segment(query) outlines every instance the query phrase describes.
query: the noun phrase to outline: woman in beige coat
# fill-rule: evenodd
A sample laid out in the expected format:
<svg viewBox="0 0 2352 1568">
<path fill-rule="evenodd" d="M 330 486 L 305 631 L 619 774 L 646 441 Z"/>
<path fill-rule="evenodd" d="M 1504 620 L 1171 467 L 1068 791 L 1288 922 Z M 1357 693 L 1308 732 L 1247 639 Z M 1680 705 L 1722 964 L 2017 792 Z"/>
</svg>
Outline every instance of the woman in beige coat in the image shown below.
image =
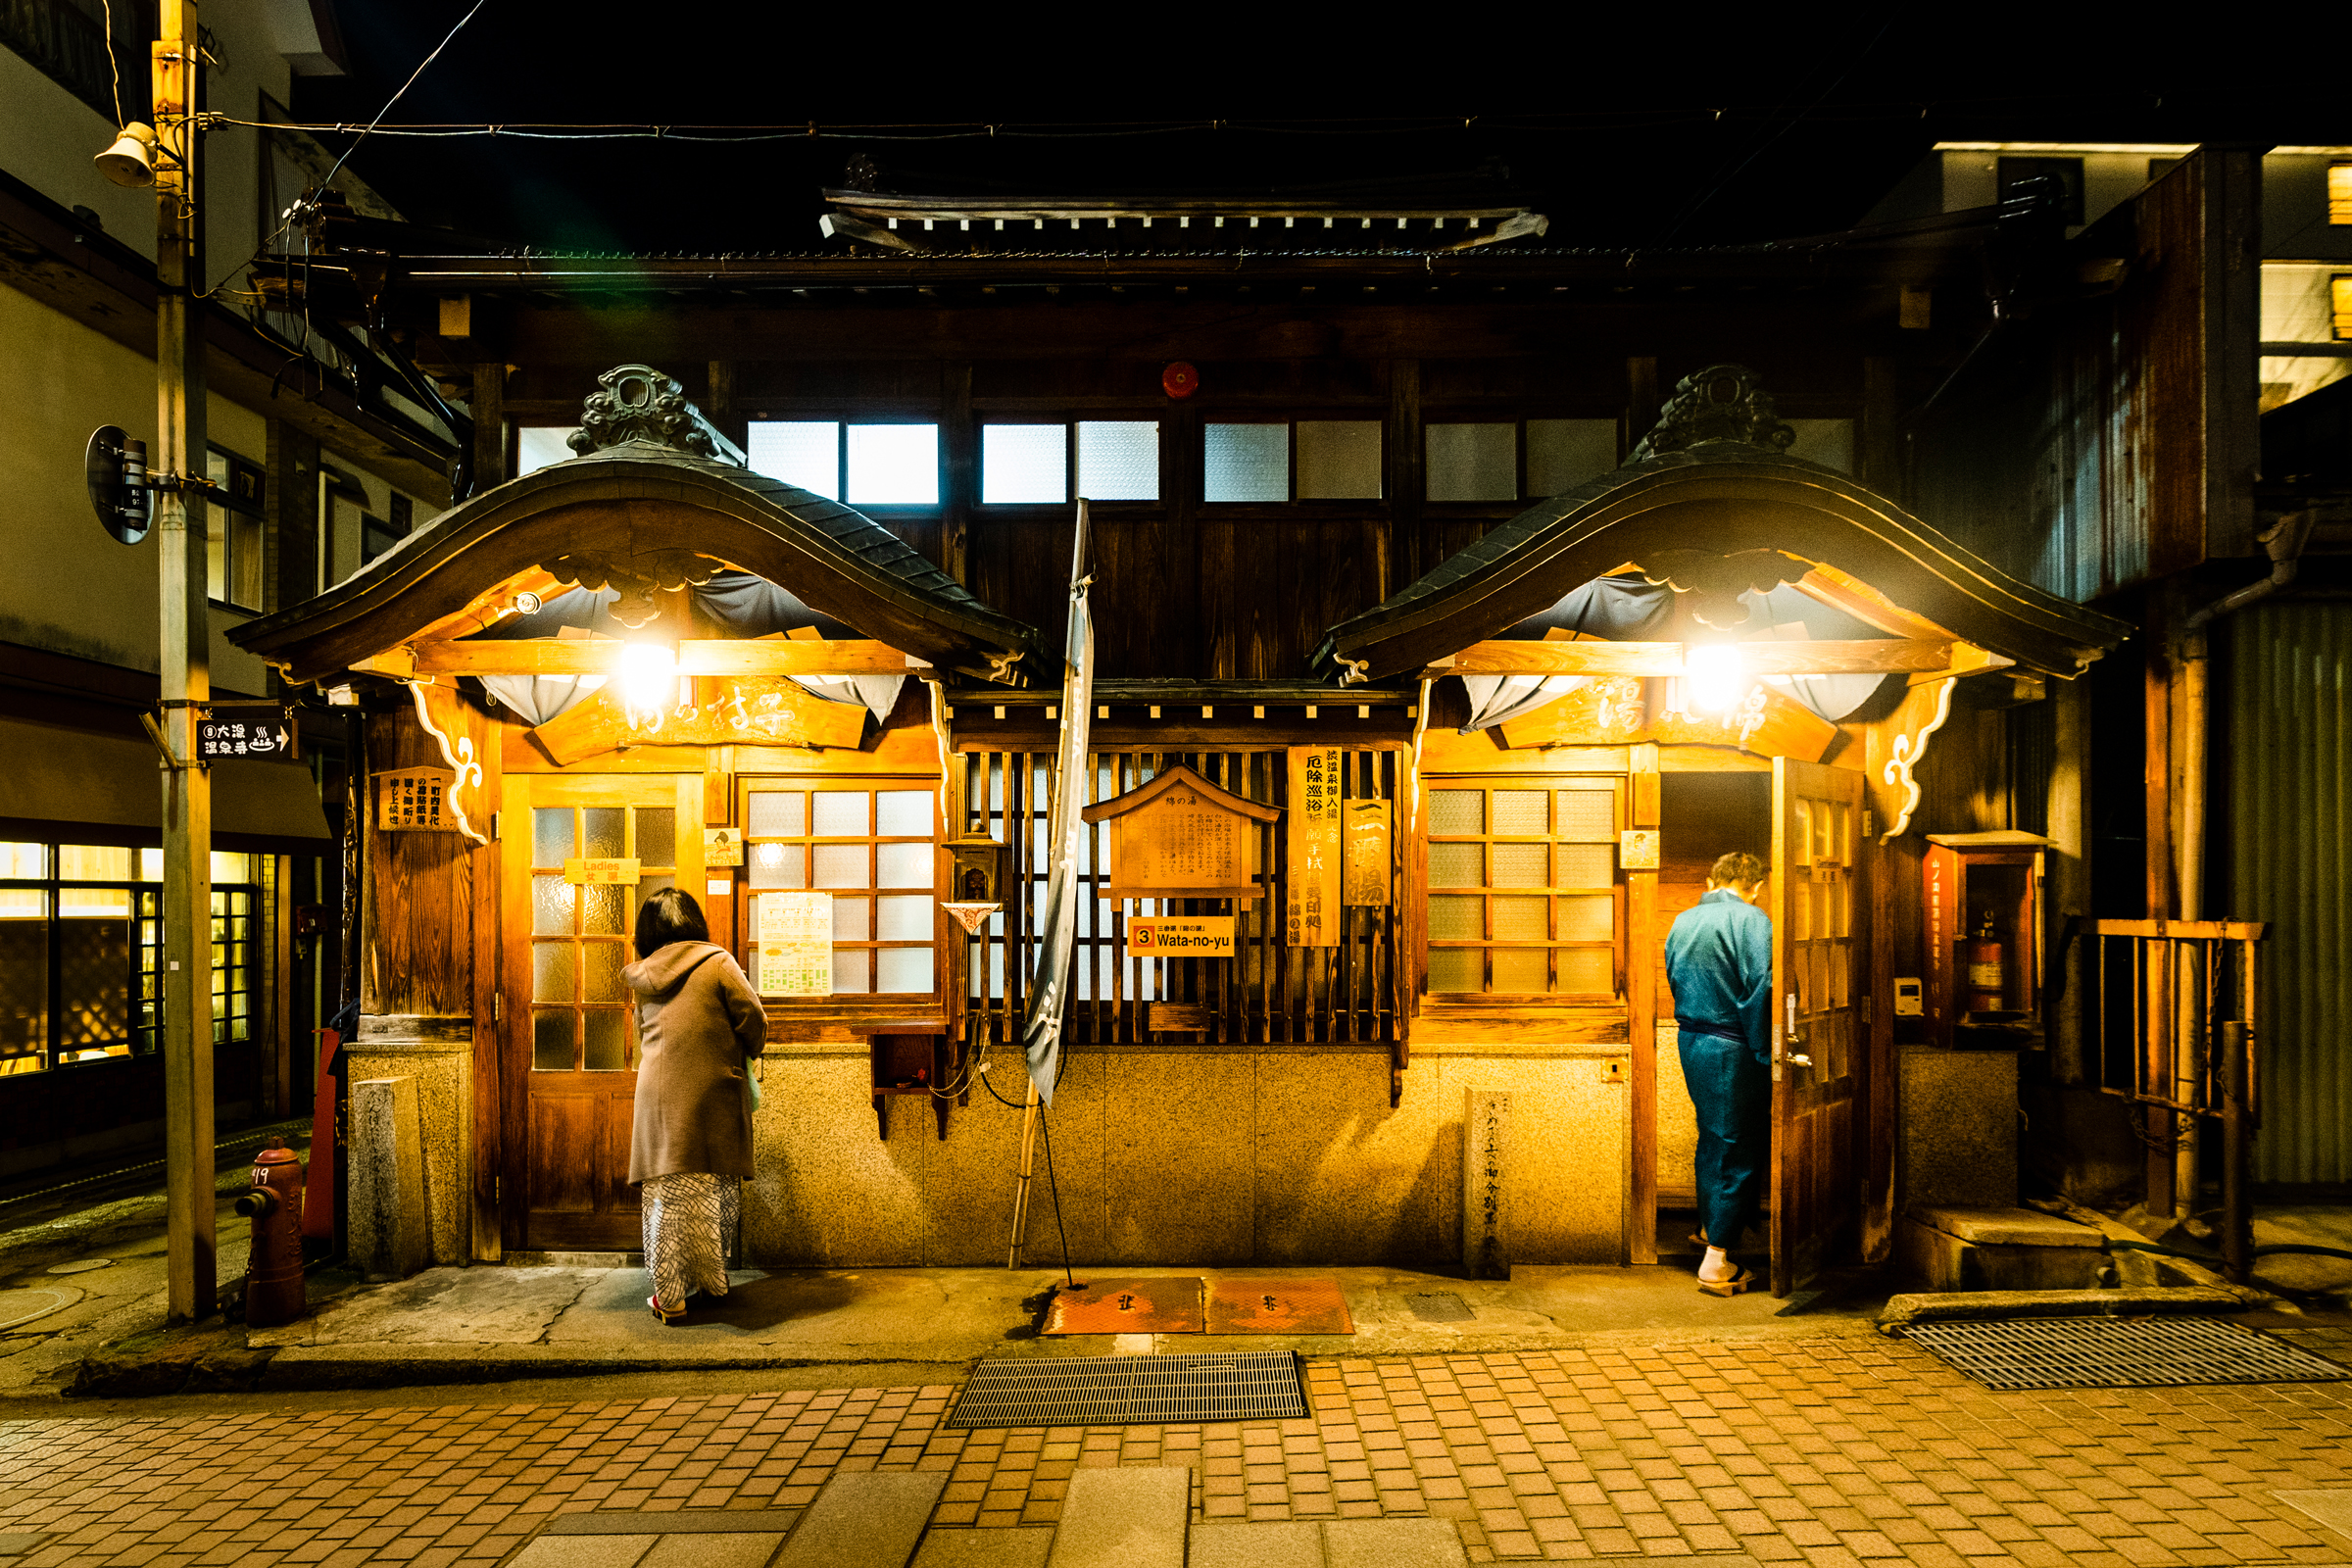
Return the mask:
<svg viewBox="0 0 2352 1568">
<path fill-rule="evenodd" d="M 749 1061 L 763 1051 L 765 1019 L 759 998 L 733 956 L 709 941 L 708 925 L 693 897 L 673 887 L 657 891 L 640 908 L 634 940 L 639 960 L 623 969 L 623 980 L 637 996 L 638 1064 L 629 1180 L 642 1186 L 643 1247 L 654 1289 L 648 1305 L 665 1325 L 684 1317 L 687 1294 L 726 1295 L 726 1243 L 739 1212 L 741 1181 L 754 1175 Z"/>
</svg>

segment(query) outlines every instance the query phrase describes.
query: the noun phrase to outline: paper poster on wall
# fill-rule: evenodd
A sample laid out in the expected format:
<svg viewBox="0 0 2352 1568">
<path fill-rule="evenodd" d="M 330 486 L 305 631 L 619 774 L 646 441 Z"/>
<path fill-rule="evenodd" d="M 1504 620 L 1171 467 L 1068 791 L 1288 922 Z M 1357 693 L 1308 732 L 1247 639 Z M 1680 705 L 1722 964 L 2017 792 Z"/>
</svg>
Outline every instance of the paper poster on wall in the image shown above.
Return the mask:
<svg viewBox="0 0 2352 1568">
<path fill-rule="evenodd" d="M 1289 749 L 1289 825 L 1286 902 L 1286 942 L 1293 947 L 1338 946 L 1341 906 L 1342 840 L 1342 753 L 1334 747 L 1294 747 Z"/>
<path fill-rule="evenodd" d="M 832 993 L 833 895 L 820 892 L 762 892 L 759 897 L 757 935 L 757 989 L 765 996 L 826 996 Z"/>
</svg>

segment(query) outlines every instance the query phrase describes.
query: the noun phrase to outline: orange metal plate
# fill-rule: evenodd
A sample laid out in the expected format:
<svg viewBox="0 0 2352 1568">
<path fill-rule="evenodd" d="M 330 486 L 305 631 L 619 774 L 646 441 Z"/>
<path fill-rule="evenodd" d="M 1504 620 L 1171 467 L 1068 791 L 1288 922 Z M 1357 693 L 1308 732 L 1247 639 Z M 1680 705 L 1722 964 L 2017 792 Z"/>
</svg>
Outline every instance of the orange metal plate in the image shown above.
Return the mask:
<svg viewBox="0 0 2352 1568">
<path fill-rule="evenodd" d="M 1148 1333 L 1200 1333 L 1203 1327 L 1203 1280 L 1197 1276 L 1163 1276 L 1092 1281 L 1078 1291 L 1060 1290 L 1054 1295 L 1043 1332 L 1048 1335 Z"/>
<path fill-rule="evenodd" d="M 1329 1278 L 1245 1279 L 1219 1278 L 1210 1285 L 1206 1313 L 1208 1334 L 1351 1335 L 1356 1331 L 1338 1281 Z"/>
</svg>

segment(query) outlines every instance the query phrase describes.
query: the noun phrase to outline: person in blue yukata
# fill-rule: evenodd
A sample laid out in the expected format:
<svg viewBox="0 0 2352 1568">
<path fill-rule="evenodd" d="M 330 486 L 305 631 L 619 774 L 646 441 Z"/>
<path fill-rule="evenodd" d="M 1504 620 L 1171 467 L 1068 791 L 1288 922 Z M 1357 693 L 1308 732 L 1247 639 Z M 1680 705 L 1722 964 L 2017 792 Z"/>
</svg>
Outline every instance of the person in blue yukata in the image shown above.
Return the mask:
<svg viewBox="0 0 2352 1568">
<path fill-rule="evenodd" d="M 1701 901 L 1676 918 L 1665 942 L 1665 960 L 1679 1027 L 1679 1054 L 1697 1122 L 1695 1181 L 1704 1256 L 1697 1272 L 1701 1291 L 1729 1298 L 1751 1288 L 1757 1278 L 1728 1257 L 1757 1211 L 1768 1160 L 1770 1097 L 1772 952 L 1771 918 L 1758 907 L 1768 873 L 1765 863 L 1752 854 L 1735 852 L 1715 860 Z"/>
</svg>

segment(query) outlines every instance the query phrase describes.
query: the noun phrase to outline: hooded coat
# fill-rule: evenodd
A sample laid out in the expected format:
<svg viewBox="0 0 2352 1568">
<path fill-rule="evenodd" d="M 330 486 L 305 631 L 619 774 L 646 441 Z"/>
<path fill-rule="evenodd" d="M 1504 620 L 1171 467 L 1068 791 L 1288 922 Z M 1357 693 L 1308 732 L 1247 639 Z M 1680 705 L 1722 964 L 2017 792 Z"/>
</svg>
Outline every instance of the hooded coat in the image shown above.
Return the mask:
<svg viewBox="0 0 2352 1568">
<path fill-rule="evenodd" d="M 759 998 L 734 958 L 724 949 L 707 942 L 673 942 L 624 968 L 621 976 L 637 998 L 638 1070 L 628 1182 L 635 1184 L 673 1173 L 705 1173 L 745 1178 L 753 1177 L 753 1136 L 747 1081 L 748 1059 L 762 1054 L 766 1020 Z"/>
</svg>

